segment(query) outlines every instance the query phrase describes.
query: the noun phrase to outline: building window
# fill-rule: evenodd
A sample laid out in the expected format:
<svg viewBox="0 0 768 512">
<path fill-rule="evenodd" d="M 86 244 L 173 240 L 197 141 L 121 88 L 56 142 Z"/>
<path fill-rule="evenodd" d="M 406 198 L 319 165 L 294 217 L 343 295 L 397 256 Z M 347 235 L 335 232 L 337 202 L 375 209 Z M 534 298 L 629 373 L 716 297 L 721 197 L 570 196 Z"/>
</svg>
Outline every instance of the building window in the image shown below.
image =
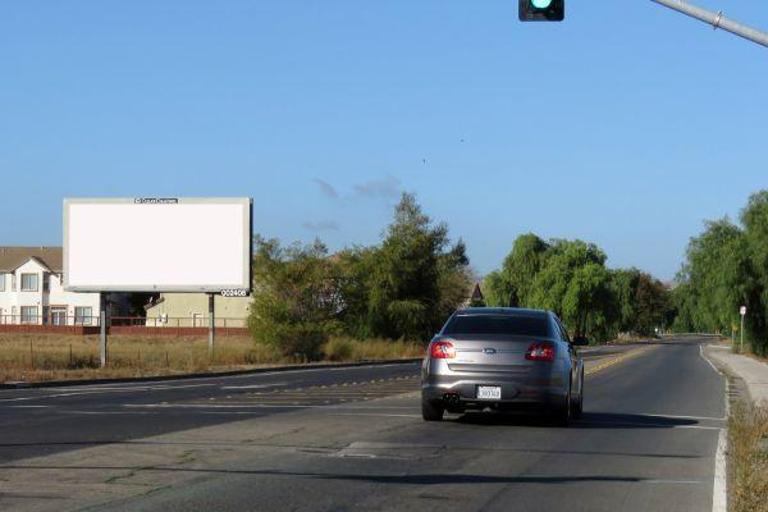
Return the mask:
<svg viewBox="0 0 768 512">
<path fill-rule="evenodd" d="M 52 276 L 48 273 L 44 273 L 43 276 L 43 291 L 47 293 L 48 292 L 50 291 L 50 276 Z"/>
<path fill-rule="evenodd" d="M 0 274 L 0 292 L 4 292 L 5 291 L 5 287 L 6 275 L 1 273 Z"/>
<path fill-rule="evenodd" d="M 38 321 L 38 310 L 37 306 L 21 306 L 20 308 L 21 324 L 36 324 Z"/>
<path fill-rule="evenodd" d="M 38 291 L 38 274 L 24 273 L 21 276 L 21 292 L 34 292 Z"/>
<path fill-rule="evenodd" d="M 75 307 L 75 325 L 92 325 L 92 307 Z"/>
<path fill-rule="evenodd" d="M 17 279 L 16 278 L 16 274 L 12 274 L 11 277 L 11 290 L 15 292 L 17 289 L 16 283 Z"/>
<path fill-rule="evenodd" d="M 51 318 L 50 321 L 52 325 L 59 325 L 57 326 L 67 325 L 67 306 L 51 306 L 50 313 Z"/>
</svg>

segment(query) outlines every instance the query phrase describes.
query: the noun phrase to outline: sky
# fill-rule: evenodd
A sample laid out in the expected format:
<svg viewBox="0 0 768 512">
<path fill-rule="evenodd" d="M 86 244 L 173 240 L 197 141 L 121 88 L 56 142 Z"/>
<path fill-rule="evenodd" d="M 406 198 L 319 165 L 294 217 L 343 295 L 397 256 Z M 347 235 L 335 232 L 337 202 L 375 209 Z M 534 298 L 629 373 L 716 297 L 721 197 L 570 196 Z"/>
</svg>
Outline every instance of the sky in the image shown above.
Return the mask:
<svg viewBox="0 0 768 512">
<path fill-rule="evenodd" d="M 545 238 L 579 238 L 596 243 L 608 253 L 610 267 L 636 266 L 666 280 L 679 270 L 689 238 L 702 230 L 704 221 L 728 215 L 736 220 L 751 193 L 768 186 L 765 116 L 768 111 L 768 50 L 644 0 L 597 2 L 567 0 L 564 23 L 519 23 L 516 0 L 266 1 L 8 1 L 0 6 L 0 245 L 61 245 L 61 202 L 64 197 L 245 196 L 254 198 L 254 231 L 285 241 L 323 239 L 331 249 L 379 243 L 401 191 L 414 192 L 427 214 L 448 224 L 453 239 L 464 238 L 472 265 L 480 275 L 497 268 L 519 234 L 534 232 Z M 768 3 L 743 0 L 702 0 L 698 4 L 768 30 Z"/>
</svg>

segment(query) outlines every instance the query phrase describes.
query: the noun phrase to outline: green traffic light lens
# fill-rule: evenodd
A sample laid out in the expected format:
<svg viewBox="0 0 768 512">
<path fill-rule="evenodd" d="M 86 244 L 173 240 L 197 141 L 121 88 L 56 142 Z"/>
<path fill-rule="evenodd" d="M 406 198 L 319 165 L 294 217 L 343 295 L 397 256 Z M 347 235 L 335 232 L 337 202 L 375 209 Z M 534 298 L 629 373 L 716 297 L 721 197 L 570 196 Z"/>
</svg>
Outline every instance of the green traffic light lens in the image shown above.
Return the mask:
<svg viewBox="0 0 768 512">
<path fill-rule="evenodd" d="M 553 2 L 553 0 L 530 0 L 532 6 L 537 9 L 546 9 L 550 7 Z"/>
</svg>

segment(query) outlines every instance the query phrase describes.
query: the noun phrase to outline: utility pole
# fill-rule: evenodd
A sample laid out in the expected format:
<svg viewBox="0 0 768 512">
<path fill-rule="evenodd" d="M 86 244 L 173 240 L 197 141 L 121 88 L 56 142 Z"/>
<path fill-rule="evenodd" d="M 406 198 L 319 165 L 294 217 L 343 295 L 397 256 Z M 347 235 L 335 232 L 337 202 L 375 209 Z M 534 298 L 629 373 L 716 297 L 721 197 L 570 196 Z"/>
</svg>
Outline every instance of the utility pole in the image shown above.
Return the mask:
<svg viewBox="0 0 768 512">
<path fill-rule="evenodd" d="M 716 12 L 707 10 L 688 3 L 681 0 L 652 0 L 652 1 L 711 25 L 715 30 L 719 28 L 765 47 L 768 47 L 768 33 L 758 29 L 750 27 L 725 17 L 722 11 Z"/>
</svg>

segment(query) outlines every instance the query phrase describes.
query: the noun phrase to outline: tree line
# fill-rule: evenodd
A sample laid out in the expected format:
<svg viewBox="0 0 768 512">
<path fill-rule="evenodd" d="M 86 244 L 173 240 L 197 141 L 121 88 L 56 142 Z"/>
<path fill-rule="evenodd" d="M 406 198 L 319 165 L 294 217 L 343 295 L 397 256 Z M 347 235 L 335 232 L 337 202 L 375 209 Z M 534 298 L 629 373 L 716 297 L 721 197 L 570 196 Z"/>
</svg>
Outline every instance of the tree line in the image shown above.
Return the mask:
<svg viewBox="0 0 768 512">
<path fill-rule="evenodd" d="M 685 261 L 677 277 L 678 285 L 672 293 L 676 315 L 673 329 L 679 332 L 707 332 L 737 335 L 740 327 L 740 306 L 747 306 L 745 321 L 745 339 L 756 354 L 767 355 L 768 349 L 768 190 L 762 190 L 752 195 L 740 215 L 738 224 L 726 218 L 707 222 L 702 233 L 691 239 L 687 249 Z"/>
<path fill-rule="evenodd" d="M 606 267 L 607 256 L 604 251 L 594 244 L 578 240 L 556 239 L 545 241 L 534 233 L 519 236 L 499 269 L 488 274 L 484 280 L 485 300 L 489 306 L 508 307 L 521 307 L 552 310 L 560 317 L 573 336 L 585 337 L 597 343 L 615 338 L 621 331 L 645 336 L 653 334 L 657 328 L 662 329 L 671 319 L 673 312 L 668 288 L 659 280 L 637 269 L 611 269 Z"/>
<path fill-rule="evenodd" d="M 463 240 L 451 243 L 446 224 L 433 222 L 423 211 L 413 194 L 404 193 L 394 210 L 394 218 L 386 230 L 380 244 L 368 247 L 356 246 L 331 254 L 319 239 L 312 244 L 283 246 L 278 240 L 255 237 L 253 300 L 248 324 L 256 341 L 278 346 L 286 355 L 299 355 L 311 359 L 319 358 L 322 345 L 330 336 L 339 335 L 360 339 L 380 338 L 414 340 L 427 340 L 439 329 L 450 314 L 466 300 L 473 280 Z"/>
<path fill-rule="evenodd" d="M 380 243 L 372 246 L 356 246 L 331 254 L 322 241 L 284 246 L 276 239 L 255 238 L 253 302 L 248 323 L 256 341 L 274 345 L 290 356 L 299 354 L 310 359 L 321 357 L 322 346 L 331 336 L 344 336 L 361 340 L 376 338 L 427 341 L 457 308 L 467 304 L 475 280 L 463 241 L 451 242 L 447 224 L 434 222 L 423 211 L 413 194 L 403 193 Z M 550 309 L 558 314 L 572 333 L 599 342 L 611 339 L 621 331 L 649 335 L 658 327 L 671 323 L 669 292 L 660 281 L 637 269 L 610 269 L 606 267 L 606 254 L 596 245 L 578 240 L 544 240 L 533 233 L 518 237 L 500 269 L 490 273 L 483 281 L 484 302 L 471 306 L 511 306 Z"/>
</svg>

